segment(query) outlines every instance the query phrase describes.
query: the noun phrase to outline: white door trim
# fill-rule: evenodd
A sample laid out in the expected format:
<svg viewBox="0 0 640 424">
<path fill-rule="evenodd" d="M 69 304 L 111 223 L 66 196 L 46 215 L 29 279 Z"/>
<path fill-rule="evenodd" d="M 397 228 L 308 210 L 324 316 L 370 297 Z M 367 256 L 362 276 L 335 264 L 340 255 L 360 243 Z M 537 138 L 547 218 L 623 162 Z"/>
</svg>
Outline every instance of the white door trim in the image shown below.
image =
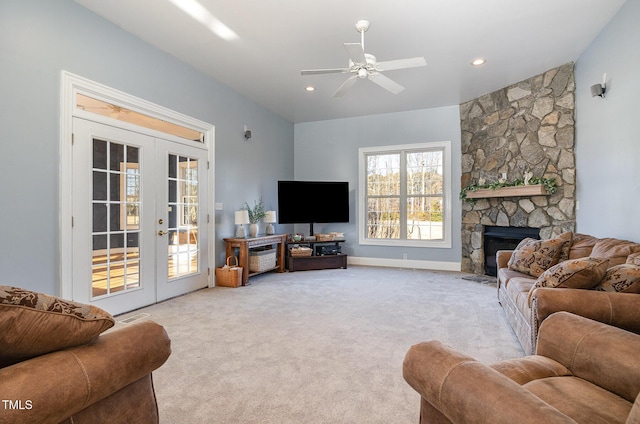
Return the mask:
<svg viewBox="0 0 640 424">
<path fill-rule="evenodd" d="M 215 174 L 214 170 L 215 158 L 215 126 L 136 97 L 63 70 L 61 74 L 59 160 L 59 266 L 60 296 L 72 300 L 73 277 L 72 246 L 72 195 L 73 191 L 72 176 L 72 122 L 74 115 L 126 129 L 132 129 L 153 136 L 173 139 L 184 144 L 185 140 L 152 130 L 78 110 L 75 106 L 76 93 L 83 93 L 138 112 L 201 132 L 205 135 L 204 148 L 208 150 L 208 160 L 210 165 L 208 171 L 208 197 L 207 212 L 211 223 L 208 227 L 208 261 L 210 268 L 215 262 L 215 231 L 213 206 L 215 202 Z M 214 273 L 210 272 L 208 279 L 209 288 L 214 286 Z"/>
</svg>

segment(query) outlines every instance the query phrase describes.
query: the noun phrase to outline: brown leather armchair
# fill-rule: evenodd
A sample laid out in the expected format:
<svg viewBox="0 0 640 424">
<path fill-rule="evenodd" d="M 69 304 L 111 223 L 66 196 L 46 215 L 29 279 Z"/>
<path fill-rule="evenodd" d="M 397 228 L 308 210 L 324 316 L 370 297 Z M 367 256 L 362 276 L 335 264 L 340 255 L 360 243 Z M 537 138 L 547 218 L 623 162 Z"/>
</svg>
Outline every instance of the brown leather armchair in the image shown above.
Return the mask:
<svg viewBox="0 0 640 424">
<path fill-rule="evenodd" d="M 558 312 L 543 321 L 540 330 L 536 355 L 502 361 L 490 366 L 482 363 L 437 341 L 430 341 L 412 346 L 405 357 L 403 372 L 406 380 L 421 396 L 421 423 L 493 423 L 497 424 L 560 423 L 640 423 L 640 363 L 636 360 L 640 347 L 640 335 L 566 312 Z"/>
<path fill-rule="evenodd" d="M 161 366 L 170 355 L 170 341 L 163 327 L 151 321 L 146 321 L 105 332 L 92 343 L 44 354 L 0 369 L 0 423 L 25 424 L 45 423 L 92 424 L 108 423 L 113 424 L 125 423 L 148 424 L 159 422 L 157 407 L 151 372 Z"/>
</svg>

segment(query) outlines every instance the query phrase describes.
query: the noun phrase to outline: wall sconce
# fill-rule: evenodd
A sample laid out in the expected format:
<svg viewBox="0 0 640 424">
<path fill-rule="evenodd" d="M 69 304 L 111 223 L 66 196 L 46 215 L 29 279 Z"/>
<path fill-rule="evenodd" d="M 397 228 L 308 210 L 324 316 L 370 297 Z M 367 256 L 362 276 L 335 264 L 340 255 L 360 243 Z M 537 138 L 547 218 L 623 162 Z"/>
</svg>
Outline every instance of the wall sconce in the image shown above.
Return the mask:
<svg viewBox="0 0 640 424">
<path fill-rule="evenodd" d="M 272 235 L 276 232 L 275 231 L 273 224 L 277 222 L 276 215 L 276 211 L 266 211 L 265 215 L 264 222 L 269 224 L 266 226 L 265 233 L 268 235 Z"/>
<path fill-rule="evenodd" d="M 252 135 L 251 130 L 248 129 L 246 125 L 244 127 L 244 136 L 245 140 L 249 140 L 250 139 Z"/>
<path fill-rule="evenodd" d="M 249 217 L 248 210 L 241 210 L 235 212 L 235 223 L 237 226 L 235 234 L 235 238 L 246 238 L 246 231 L 244 225 L 249 223 Z"/>
<path fill-rule="evenodd" d="M 598 96 L 602 98 L 606 97 L 605 96 L 606 86 L 606 74 L 607 73 L 603 74 L 603 80 L 601 84 L 595 84 L 591 86 L 591 91 L 592 97 L 594 97 Z"/>
</svg>

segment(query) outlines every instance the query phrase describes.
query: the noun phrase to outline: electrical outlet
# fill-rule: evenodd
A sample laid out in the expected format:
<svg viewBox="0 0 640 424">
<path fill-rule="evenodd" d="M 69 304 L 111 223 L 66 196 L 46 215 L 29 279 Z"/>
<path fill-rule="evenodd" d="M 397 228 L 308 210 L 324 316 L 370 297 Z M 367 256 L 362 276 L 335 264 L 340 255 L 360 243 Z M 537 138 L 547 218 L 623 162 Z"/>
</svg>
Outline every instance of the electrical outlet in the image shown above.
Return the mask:
<svg viewBox="0 0 640 424">
<path fill-rule="evenodd" d="M 407 260 L 407 253 L 403 253 L 403 260 Z"/>
<path fill-rule="evenodd" d="M 215 210 L 219 211 L 223 210 L 223 203 L 219 202 L 218 202 L 216 203 L 215 204 Z"/>
</svg>

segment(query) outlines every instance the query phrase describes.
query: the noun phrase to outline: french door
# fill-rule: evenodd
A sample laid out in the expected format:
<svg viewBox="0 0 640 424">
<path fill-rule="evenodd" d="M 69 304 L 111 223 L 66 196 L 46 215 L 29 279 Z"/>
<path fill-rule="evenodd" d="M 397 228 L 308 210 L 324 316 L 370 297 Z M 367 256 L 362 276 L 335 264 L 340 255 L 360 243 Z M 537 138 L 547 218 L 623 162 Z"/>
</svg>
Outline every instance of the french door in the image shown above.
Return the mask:
<svg viewBox="0 0 640 424">
<path fill-rule="evenodd" d="M 73 122 L 74 143 L 73 148 L 73 228 L 72 232 L 73 266 L 73 299 L 92 303 L 114 314 L 122 313 L 207 286 L 208 261 L 207 216 L 207 153 L 206 149 L 118 128 L 74 117 Z"/>
</svg>

